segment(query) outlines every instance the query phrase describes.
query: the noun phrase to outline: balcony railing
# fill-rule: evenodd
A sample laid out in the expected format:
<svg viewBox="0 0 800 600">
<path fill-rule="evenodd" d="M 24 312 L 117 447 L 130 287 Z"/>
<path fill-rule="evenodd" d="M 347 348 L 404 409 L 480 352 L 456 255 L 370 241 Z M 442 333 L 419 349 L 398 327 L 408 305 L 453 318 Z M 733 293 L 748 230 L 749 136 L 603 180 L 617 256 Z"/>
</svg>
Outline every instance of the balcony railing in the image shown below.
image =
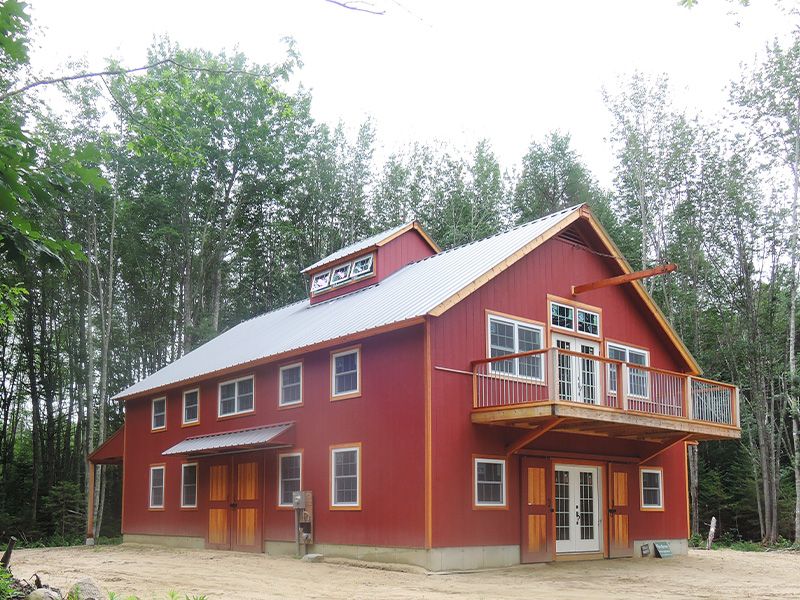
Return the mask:
<svg viewBox="0 0 800 600">
<path fill-rule="evenodd" d="M 627 412 L 634 412 L 728 425 L 739 426 L 737 387 L 730 385 L 650 367 L 555 348 L 551 348 L 473 361 L 474 409 L 500 408 L 551 401 L 566 401 L 601 406 Z"/>
</svg>

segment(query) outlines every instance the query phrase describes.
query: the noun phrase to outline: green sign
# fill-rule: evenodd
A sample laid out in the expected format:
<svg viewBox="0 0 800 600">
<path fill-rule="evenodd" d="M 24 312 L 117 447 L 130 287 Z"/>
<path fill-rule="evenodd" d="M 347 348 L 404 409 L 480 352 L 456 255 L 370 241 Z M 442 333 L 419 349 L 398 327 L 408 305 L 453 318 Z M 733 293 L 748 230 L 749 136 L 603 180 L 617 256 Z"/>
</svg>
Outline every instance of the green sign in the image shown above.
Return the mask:
<svg viewBox="0 0 800 600">
<path fill-rule="evenodd" d="M 658 557 L 663 558 L 672 558 L 673 555 L 669 546 L 667 542 L 654 542 L 654 546 Z"/>
</svg>

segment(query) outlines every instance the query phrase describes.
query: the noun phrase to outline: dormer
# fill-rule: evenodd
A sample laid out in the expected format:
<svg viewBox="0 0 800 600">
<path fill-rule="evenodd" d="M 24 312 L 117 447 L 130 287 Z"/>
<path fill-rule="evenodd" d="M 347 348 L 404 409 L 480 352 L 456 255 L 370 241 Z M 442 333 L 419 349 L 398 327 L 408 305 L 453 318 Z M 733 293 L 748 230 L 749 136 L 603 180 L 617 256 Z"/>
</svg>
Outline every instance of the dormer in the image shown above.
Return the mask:
<svg viewBox="0 0 800 600">
<path fill-rule="evenodd" d="M 406 265 L 439 253 L 439 248 L 424 231 L 416 220 L 380 233 L 341 249 L 308 267 L 301 272 L 310 276 L 310 300 L 311 304 L 334 298 L 379 282 Z"/>
</svg>

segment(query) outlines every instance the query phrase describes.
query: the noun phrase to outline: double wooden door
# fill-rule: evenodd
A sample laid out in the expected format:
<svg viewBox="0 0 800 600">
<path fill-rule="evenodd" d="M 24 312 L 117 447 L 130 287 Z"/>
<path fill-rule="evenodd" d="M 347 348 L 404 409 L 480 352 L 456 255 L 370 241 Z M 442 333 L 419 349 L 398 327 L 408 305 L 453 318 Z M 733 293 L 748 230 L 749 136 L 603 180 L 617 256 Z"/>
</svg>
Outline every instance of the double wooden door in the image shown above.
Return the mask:
<svg viewBox="0 0 800 600">
<path fill-rule="evenodd" d="M 257 552 L 263 552 L 263 544 L 261 532 L 261 516 L 263 500 L 260 491 L 262 487 L 261 483 L 262 461 L 260 456 L 248 455 L 231 455 L 210 460 L 208 464 L 208 529 L 207 544 L 209 548 Z"/>
</svg>

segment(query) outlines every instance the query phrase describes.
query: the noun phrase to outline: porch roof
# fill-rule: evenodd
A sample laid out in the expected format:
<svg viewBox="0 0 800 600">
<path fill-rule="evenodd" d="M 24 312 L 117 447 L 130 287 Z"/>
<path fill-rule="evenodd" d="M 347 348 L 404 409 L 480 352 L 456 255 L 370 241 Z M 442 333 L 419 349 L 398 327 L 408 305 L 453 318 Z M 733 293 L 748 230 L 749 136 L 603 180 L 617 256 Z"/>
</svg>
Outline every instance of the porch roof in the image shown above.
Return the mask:
<svg viewBox="0 0 800 600">
<path fill-rule="evenodd" d="M 278 439 L 285 433 L 294 428 L 295 422 L 290 422 L 221 433 L 217 433 L 186 438 L 163 452 L 162 455 L 188 455 L 217 454 L 261 448 L 288 446 L 293 445 L 293 441 L 286 439 Z"/>
<path fill-rule="evenodd" d="M 109 465 L 119 465 L 123 464 L 125 426 L 123 425 L 102 444 L 91 453 L 87 458 L 90 463 L 94 465 L 102 464 Z"/>
</svg>

